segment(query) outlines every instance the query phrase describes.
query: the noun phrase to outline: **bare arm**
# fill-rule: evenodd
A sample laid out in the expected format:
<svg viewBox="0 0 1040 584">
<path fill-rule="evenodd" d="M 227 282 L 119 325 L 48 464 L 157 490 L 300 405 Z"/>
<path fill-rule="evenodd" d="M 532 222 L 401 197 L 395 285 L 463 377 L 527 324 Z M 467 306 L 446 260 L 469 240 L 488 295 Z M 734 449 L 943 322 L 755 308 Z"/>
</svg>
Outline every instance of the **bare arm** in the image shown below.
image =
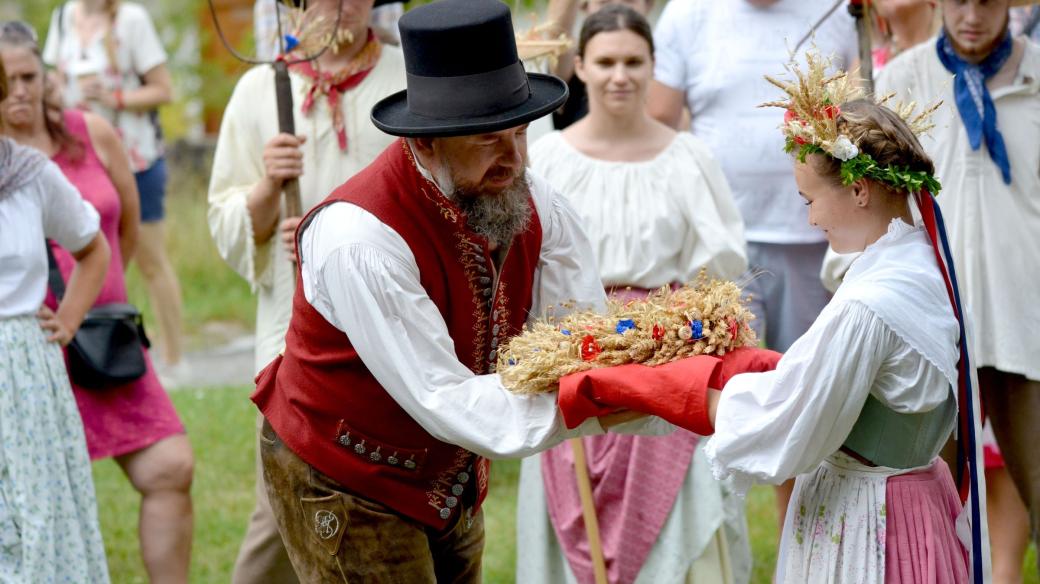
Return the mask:
<svg viewBox="0 0 1040 584">
<path fill-rule="evenodd" d="M 122 97 L 124 109 L 135 111 L 149 111 L 172 101 L 173 94 L 171 76 L 165 62 L 148 70 L 142 77 L 143 85 L 137 89 L 124 93 Z"/>
<path fill-rule="evenodd" d="M 572 36 L 580 3 L 580 0 L 549 0 L 547 11 L 547 19 L 553 26 L 548 30 L 549 36 L 556 37 L 562 34 Z M 574 63 L 575 49 L 571 48 L 558 59 L 555 71 L 556 75 L 565 81 L 569 81 L 574 73 Z"/>
<path fill-rule="evenodd" d="M 682 130 L 681 125 L 685 103 L 685 93 L 656 81 L 651 81 L 647 102 L 647 111 L 650 116 L 676 130 Z"/>
<path fill-rule="evenodd" d="M 48 341 L 58 342 L 64 347 L 71 341 L 87 312 L 94 303 L 105 279 L 110 258 L 110 251 L 103 234 L 99 231 L 89 243 L 80 250 L 72 254 L 77 262 L 69 278 L 65 294 L 55 314 L 42 308 L 39 314 L 42 329 L 51 333 L 48 337 Z"/>
<path fill-rule="evenodd" d="M 86 99 L 99 101 L 112 110 L 143 111 L 149 111 L 172 101 L 172 86 L 171 77 L 166 65 L 162 63 L 152 68 L 142 76 L 143 85 L 136 89 L 120 93 L 116 91 L 109 91 L 104 88 L 100 79 L 94 79 L 88 82 L 84 82 L 80 85 L 83 95 Z"/>
<path fill-rule="evenodd" d="M 127 269 L 135 251 L 140 225 L 140 202 L 136 183 L 126 153 L 116 132 L 106 120 L 94 114 L 86 113 L 85 118 L 90 139 L 119 196 L 121 208 L 119 224 L 119 245 L 124 271 Z"/>
</svg>

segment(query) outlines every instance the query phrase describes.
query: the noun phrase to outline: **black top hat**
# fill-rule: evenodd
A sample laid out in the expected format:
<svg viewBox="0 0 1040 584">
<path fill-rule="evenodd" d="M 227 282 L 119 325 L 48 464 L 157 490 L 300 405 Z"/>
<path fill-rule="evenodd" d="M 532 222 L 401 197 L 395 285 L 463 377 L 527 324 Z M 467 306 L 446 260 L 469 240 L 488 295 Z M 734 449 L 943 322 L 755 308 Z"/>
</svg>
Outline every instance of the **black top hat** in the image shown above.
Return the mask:
<svg viewBox="0 0 1040 584">
<path fill-rule="evenodd" d="M 407 75 L 407 89 L 383 99 L 374 106 L 370 117 L 378 128 L 392 135 L 411 137 L 426 136 L 446 137 L 492 132 L 521 125 L 555 110 L 567 99 L 567 87 L 559 78 L 548 75 L 526 73 L 518 57 L 509 8 L 499 0 L 439 0 L 410 11 L 400 19 L 399 25 Z"/>
</svg>

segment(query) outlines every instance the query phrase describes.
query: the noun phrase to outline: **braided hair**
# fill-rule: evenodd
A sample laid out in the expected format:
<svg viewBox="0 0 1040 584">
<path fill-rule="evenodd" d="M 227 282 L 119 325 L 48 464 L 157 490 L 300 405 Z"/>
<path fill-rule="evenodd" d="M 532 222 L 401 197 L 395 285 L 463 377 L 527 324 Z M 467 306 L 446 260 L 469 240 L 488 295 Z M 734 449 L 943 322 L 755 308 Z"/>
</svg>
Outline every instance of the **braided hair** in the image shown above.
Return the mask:
<svg viewBox="0 0 1040 584">
<path fill-rule="evenodd" d="M 841 112 L 837 120 L 839 133 L 847 136 L 863 152 L 870 155 L 879 166 L 905 167 L 909 170 L 934 175 L 935 169 L 934 164 L 908 125 L 891 109 L 867 99 L 856 99 L 841 105 Z M 831 156 L 821 155 L 810 157 L 814 168 L 822 177 L 841 185 L 841 161 Z M 890 191 L 894 189 L 889 184 L 877 183 Z"/>
</svg>

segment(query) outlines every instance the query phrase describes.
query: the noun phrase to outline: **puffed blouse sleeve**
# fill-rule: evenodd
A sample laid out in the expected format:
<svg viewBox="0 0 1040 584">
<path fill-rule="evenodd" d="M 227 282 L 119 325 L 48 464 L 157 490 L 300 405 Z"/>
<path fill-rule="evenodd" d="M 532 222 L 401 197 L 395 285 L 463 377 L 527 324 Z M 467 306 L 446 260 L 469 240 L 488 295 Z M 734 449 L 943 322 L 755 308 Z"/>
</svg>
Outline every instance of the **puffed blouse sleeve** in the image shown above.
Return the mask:
<svg viewBox="0 0 1040 584">
<path fill-rule="evenodd" d="M 269 92 L 261 93 L 257 83 L 259 70 L 254 69 L 246 74 L 237 85 L 224 113 L 214 157 L 208 193 L 208 224 L 219 254 L 232 269 L 248 281 L 254 290 L 258 287 L 271 284 L 273 273 L 271 259 L 274 251 L 273 238 L 259 245 L 254 244 L 252 221 L 247 207 L 247 196 L 264 175 L 262 156 L 263 142 L 254 123 L 249 123 L 256 105 L 249 104 Z"/>
<path fill-rule="evenodd" d="M 79 191 L 68 180 L 55 164 L 47 162 L 38 179 L 38 185 L 42 198 L 40 205 L 44 236 L 58 243 L 62 247 L 74 253 L 81 250 L 94 239 L 100 228 L 99 214 L 93 206 L 83 198 Z"/>
<path fill-rule="evenodd" d="M 679 260 L 680 269 L 685 272 L 682 281 L 693 281 L 702 267 L 715 277 L 731 280 L 739 278 L 746 270 L 748 266 L 743 222 L 721 167 L 706 146 L 691 134 L 680 134 L 676 139 L 681 141 L 678 151 L 683 160 L 674 161 L 681 168 L 686 168 L 682 187 L 686 195 L 687 203 L 681 206 L 691 228 L 687 232 L 687 240 L 683 246 Z"/>
<path fill-rule="evenodd" d="M 716 432 L 705 447 L 716 477 L 734 476 L 741 491 L 756 481 L 776 484 L 812 469 L 841 446 L 850 432 L 887 358 L 902 341 L 880 318 L 865 305 L 852 301 L 826 307 L 807 333 L 795 342 L 771 372 L 736 375 L 723 389 L 715 421 Z"/>
</svg>

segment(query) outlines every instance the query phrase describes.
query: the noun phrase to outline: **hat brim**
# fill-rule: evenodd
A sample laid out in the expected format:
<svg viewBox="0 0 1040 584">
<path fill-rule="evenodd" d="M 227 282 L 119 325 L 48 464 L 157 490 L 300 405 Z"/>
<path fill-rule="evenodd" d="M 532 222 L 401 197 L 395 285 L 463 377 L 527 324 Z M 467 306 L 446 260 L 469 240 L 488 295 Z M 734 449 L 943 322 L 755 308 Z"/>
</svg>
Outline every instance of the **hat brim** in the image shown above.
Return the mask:
<svg viewBox="0 0 1040 584">
<path fill-rule="evenodd" d="M 372 109 L 371 118 L 376 127 L 391 135 L 405 137 L 446 137 L 471 135 L 494 132 L 518 126 L 541 117 L 559 108 L 567 100 L 568 88 L 563 81 L 551 75 L 527 73 L 531 95 L 525 102 L 511 109 L 489 115 L 459 118 L 434 118 L 418 115 L 409 111 L 407 104 L 407 90 L 401 91 L 379 101 Z"/>
</svg>

